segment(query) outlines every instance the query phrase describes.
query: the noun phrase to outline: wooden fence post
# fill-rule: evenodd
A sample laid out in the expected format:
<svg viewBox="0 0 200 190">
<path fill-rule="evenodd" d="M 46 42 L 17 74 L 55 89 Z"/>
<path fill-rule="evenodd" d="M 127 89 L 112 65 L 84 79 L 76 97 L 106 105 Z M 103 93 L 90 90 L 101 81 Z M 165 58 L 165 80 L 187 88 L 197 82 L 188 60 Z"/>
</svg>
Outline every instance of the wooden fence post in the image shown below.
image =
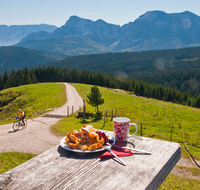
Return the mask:
<svg viewBox="0 0 200 190">
<path fill-rule="evenodd" d="M 170 141 L 171 143 L 172 138 L 172 134 L 173 126 L 173 122 L 171 128 L 171 130 Z"/>
<path fill-rule="evenodd" d="M 85 107 L 85 100 L 83 98 L 83 120 L 85 120 L 85 110 L 86 112 Z"/>
<path fill-rule="evenodd" d="M 69 106 L 67 106 L 67 116 L 69 116 Z"/>
<path fill-rule="evenodd" d="M 112 113 L 111 120 L 113 120 L 113 110 L 112 108 Z"/>
<path fill-rule="evenodd" d="M 74 106 L 72 106 L 72 114 L 73 116 L 73 112 Z"/>
</svg>

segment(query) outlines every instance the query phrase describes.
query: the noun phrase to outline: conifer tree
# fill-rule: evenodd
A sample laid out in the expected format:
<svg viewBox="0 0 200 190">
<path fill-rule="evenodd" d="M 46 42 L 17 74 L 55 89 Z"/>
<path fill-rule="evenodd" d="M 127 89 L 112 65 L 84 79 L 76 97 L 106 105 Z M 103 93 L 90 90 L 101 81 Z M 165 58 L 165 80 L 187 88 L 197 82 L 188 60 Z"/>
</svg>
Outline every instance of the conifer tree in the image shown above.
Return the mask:
<svg viewBox="0 0 200 190">
<path fill-rule="evenodd" d="M 86 100 L 88 103 L 89 104 L 92 106 L 97 108 L 97 115 L 99 112 L 98 106 L 104 103 L 104 99 L 102 98 L 102 94 L 101 94 L 99 89 L 96 85 L 92 87 L 91 88 L 89 95 L 87 95 L 88 100 L 87 98 Z"/>
<path fill-rule="evenodd" d="M 3 88 L 3 85 L 2 87 L 3 80 L 1 74 L 0 75 L 0 90 L 4 89 Z"/>
<path fill-rule="evenodd" d="M 7 70 L 5 70 L 3 74 L 3 89 L 9 88 L 10 87 L 9 76 Z"/>
<path fill-rule="evenodd" d="M 200 95 L 197 97 L 196 104 L 195 106 L 199 108 L 200 108 Z"/>
</svg>

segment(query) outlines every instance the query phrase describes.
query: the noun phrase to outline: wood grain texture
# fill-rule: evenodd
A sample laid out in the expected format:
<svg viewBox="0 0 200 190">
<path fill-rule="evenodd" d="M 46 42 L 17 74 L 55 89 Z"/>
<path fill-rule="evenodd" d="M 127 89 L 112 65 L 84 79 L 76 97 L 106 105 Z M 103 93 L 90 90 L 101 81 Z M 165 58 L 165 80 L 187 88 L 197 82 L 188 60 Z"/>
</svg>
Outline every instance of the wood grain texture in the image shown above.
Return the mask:
<svg viewBox="0 0 200 190">
<path fill-rule="evenodd" d="M 87 154 L 81 154 L 68 151 L 58 145 L 30 160 L 5 173 L 0 176 L 0 189 L 7 189 L 11 190 L 18 189 L 22 190 L 33 189 L 40 189 L 44 190 L 55 189 L 67 189 L 86 190 L 97 189 L 101 190 L 112 189 L 134 189 L 141 190 L 145 189 L 152 190 L 157 189 L 168 175 L 180 158 L 181 154 L 181 149 L 178 143 L 171 142 L 142 137 L 138 138 L 131 138 L 127 145 L 128 146 L 133 147 L 151 152 L 151 155 L 136 153 L 132 156 L 122 157 L 123 160 L 128 166 L 121 165 L 115 158 L 101 161 L 99 157 L 103 152 Z"/>
</svg>

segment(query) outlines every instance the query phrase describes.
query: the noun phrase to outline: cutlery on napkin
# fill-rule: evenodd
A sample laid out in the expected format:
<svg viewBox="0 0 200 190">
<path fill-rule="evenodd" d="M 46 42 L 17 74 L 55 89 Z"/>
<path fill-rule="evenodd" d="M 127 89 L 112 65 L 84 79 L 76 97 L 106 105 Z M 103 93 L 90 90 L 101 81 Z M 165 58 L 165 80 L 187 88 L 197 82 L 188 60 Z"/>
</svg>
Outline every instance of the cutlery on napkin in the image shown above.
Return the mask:
<svg viewBox="0 0 200 190">
<path fill-rule="evenodd" d="M 134 155 L 133 154 L 130 150 L 122 148 L 120 148 L 125 146 L 125 145 L 123 141 L 120 141 L 115 144 L 119 147 L 112 146 L 111 149 L 112 152 L 119 157 L 128 156 Z M 108 151 L 107 151 L 103 153 L 100 157 L 101 160 L 105 159 L 114 158 L 114 156 Z"/>
<path fill-rule="evenodd" d="M 124 149 L 127 149 L 135 151 L 146 154 L 151 154 L 151 152 L 146 151 L 134 148 L 127 147 L 123 146 L 119 146 L 116 144 L 112 146 Z"/>
</svg>

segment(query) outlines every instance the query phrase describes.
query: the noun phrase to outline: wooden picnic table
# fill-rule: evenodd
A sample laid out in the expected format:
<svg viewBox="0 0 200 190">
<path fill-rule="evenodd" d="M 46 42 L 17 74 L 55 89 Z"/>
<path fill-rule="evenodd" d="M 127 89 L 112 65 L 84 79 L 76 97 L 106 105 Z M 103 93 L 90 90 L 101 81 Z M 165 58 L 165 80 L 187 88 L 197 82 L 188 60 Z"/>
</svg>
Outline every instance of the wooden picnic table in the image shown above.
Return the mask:
<svg viewBox="0 0 200 190">
<path fill-rule="evenodd" d="M 165 179 L 181 157 L 181 149 L 179 144 L 171 142 L 136 136 L 137 137 L 130 138 L 128 146 L 135 146 L 135 148 L 145 150 L 151 152 L 151 155 L 138 153 L 135 152 L 133 156 L 121 157 L 126 164 L 126 166 L 122 165 L 114 158 L 102 160 L 98 157 L 104 152 L 89 153 L 85 154 L 72 152 L 64 149 L 59 145 L 58 145 L 43 153 L 24 163 L 1 175 L 0 176 L 0 189 L 7 189 L 11 190 L 15 189 L 20 190 L 36 189 L 47 190 L 61 189 L 90 190 L 96 189 L 100 190 L 113 189 L 131 189 L 135 190 L 152 189 L 157 189 Z M 113 133 L 109 132 L 107 133 L 111 135 Z"/>
</svg>

